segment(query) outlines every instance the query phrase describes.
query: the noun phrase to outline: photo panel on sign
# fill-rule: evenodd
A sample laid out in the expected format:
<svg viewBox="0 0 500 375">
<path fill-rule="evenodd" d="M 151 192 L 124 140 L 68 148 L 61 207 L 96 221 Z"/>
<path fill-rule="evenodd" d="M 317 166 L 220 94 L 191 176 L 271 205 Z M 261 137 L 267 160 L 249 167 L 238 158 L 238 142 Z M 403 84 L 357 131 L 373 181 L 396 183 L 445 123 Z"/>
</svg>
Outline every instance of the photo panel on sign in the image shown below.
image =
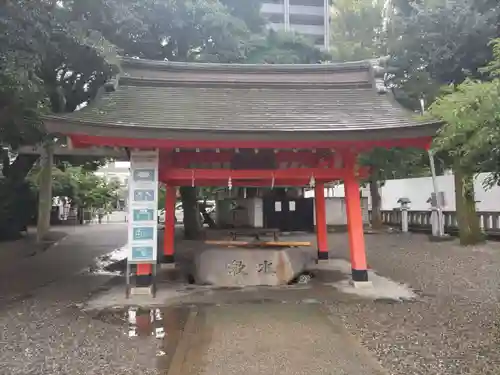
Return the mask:
<svg viewBox="0 0 500 375">
<path fill-rule="evenodd" d="M 144 225 L 140 226 L 133 226 L 131 227 L 132 235 L 132 241 L 136 242 L 137 241 L 154 241 L 155 237 L 155 232 L 157 229 L 156 225 L 152 226 L 153 225 L 145 226 L 147 225 Z"/>
<path fill-rule="evenodd" d="M 156 201 L 156 196 L 157 192 L 156 189 L 150 188 L 133 188 L 132 191 L 132 201 L 135 203 L 152 203 Z"/>
<path fill-rule="evenodd" d="M 151 221 L 149 222 L 129 222 L 128 229 L 128 237 L 129 243 L 136 242 L 152 241 L 156 241 L 157 237 L 158 226 L 157 221 Z"/>
<path fill-rule="evenodd" d="M 147 261 L 156 262 L 156 250 L 154 246 L 150 245 L 132 245 L 130 253 L 129 262 L 149 262 Z"/>
<path fill-rule="evenodd" d="M 137 223 L 141 224 L 149 222 L 155 222 L 157 221 L 156 214 L 157 216 L 157 211 L 155 208 L 151 207 L 139 207 L 135 208 L 136 207 L 132 208 L 132 223 Z"/>
<path fill-rule="evenodd" d="M 132 171 L 132 179 L 134 183 L 156 183 L 157 179 L 157 172 L 156 168 L 150 168 L 133 168 Z"/>
<path fill-rule="evenodd" d="M 157 239 L 157 228 L 156 224 L 152 225 L 129 225 L 128 241 L 129 247 L 128 259 L 133 259 L 133 247 L 151 247 L 155 250 L 154 253 L 154 258 L 151 259 L 156 261 Z"/>
</svg>

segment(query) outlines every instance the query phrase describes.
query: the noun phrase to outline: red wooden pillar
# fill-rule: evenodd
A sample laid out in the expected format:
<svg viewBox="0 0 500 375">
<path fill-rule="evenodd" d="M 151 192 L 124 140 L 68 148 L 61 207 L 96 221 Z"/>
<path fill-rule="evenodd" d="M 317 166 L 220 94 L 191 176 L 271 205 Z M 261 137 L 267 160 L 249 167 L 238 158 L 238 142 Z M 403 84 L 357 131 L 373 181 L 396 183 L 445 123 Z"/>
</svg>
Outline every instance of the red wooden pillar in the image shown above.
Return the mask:
<svg viewBox="0 0 500 375">
<path fill-rule="evenodd" d="M 324 189 L 324 183 L 317 183 L 315 186 L 315 204 L 316 226 L 317 241 L 318 251 L 318 260 L 326 260 L 329 258 L 327 233 L 326 216 L 325 198 Z"/>
<path fill-rule="evenodd" d="M 163 258 L 162 263 L 174 263 L 174 250 L 175 228 L 175 216 L 176 194 L 176 188 L 172 186 L 166 186 L 165 213 L 165 224 L 164 235 L 163 254 Z"/>
<path fill-rule="evenodd" d="M 352 272 L 353 281 L 363 282 L 364 281 L 368 281 L 367 264 L 365 248 L 364 232 L 359 185 L 359 184 L 354 174 L 354 170 L 352 169 L 345 171 L 349 174 L 344 181 L 347 211 L 348 231 Z"/>
</svg>

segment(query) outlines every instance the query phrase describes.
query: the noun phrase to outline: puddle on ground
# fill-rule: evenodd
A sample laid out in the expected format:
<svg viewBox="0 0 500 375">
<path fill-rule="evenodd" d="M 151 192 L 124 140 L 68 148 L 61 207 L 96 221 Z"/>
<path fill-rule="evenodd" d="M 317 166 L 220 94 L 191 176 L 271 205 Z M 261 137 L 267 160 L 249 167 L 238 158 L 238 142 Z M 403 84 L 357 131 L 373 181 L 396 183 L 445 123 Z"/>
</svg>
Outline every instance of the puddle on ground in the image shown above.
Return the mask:
<svg viewBox="0 0 500 375">
<path fill-rule="evenodd" d="M 140 341 L 146 339 L 157 341 L 157 350 L 155 354 L 157 362 L 157 368 L 163 370 L 168 370 L 170 363 L 179 343 L 181 337 L 183 333 L 188 317 L 195 307 L 187 307 L 153 308 L 130 307 L 125 309 L 102 310 L 95 314 L 92 318 L 111 325 L 121 326 L 126 337 L 130 340 L 137 340 L 137 345 L 141 345 Z"/>
<path fill-rule="evenodd" d="M 108 324 L 119 325 L 123 325 L 126 329 L 130 338 L 152 336 L 156 338 L 161 339 L 165 337 L 167 331 L 170 335 L 174 331 L 181 331 L 191 310 L 190 307 L 147 308 L 132 306 L 124 310 L 120 309 L 106 310 L 99 311 L 93 318 Z"/>
<path fill-rule="evenodd" d="M 126 265 L 127 253 L 127 249 L 125 245 L 123 247 L 116 249 L 110 253 L 103 255 L 99 257 L 94 260 L 94 264 L 89 267 L 87 271 L 92 274 L 105 275 L 122 275 L 125 273 Z"/>
</svg>

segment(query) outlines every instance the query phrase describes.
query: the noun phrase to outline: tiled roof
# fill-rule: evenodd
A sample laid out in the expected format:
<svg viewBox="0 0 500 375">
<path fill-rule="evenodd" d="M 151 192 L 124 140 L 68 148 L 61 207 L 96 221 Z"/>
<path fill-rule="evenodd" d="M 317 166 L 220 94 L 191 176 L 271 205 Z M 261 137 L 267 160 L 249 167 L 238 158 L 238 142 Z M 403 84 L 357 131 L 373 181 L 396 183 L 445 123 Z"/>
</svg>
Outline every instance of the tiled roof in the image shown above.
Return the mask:
<svg viewBox="0 0 500 375">
<path fill-rule="evenodd" d="M 316 133 L 321 137 L 328 133 L 365 132 L 396 129 L 393 137 L 398 138 L 402 130 L 411 128 L 411 134 L 421 127 L 423 135 L 433 135 L 437 128 L 416 120 L 414 116 L 395 103 L 390 94 L 376 89 L 370 62 L 314 65 L 242 65 L 171 63 L 126 59 L 123 63 L 123 70 L 115 90 L 108 90 L 87 107 L 79 111 L 53 117 L 45 122 L 71 122 L 129 129 L 145 128 L 180 132 L 185 131 L 235 132 L 249 134 L 256 132 L 288 133 L 293 132 Z"/>
</svg>

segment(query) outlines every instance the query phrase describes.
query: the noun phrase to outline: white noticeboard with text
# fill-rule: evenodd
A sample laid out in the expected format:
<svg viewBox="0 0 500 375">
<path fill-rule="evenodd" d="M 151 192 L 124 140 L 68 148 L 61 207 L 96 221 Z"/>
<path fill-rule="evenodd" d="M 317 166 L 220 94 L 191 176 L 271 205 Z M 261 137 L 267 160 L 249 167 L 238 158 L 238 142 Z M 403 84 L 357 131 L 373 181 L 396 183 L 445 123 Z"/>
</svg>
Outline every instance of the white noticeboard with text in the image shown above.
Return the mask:
<svg viewBox="0 0 500 375">
<path fill-rule="evenodd" d="M 158 173 L 158 150 L 131 151 L 129 187 L 128 255 L 128 262 L 133 264 L 142 263 L 156 263 L 157 259 L 157 241 Z"/>
</svg>

